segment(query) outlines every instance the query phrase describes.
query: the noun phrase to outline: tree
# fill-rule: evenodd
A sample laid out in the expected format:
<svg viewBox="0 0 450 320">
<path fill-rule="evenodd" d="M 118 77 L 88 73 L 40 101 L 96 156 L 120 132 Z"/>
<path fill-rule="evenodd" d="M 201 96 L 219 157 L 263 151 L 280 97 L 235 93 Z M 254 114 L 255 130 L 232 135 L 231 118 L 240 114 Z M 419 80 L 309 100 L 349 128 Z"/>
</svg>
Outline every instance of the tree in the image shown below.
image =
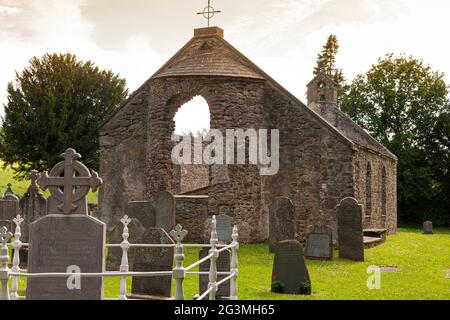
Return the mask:
<svg viewBox="0 0 450 320">
<path fill-rule="evenodd" d="M 319 73 L 323 73 L 331 77 L 341 89 L 345 89 L 345 78 L 342 69 L 336 68 L 336 57 L 338 53 L 339 49 L 339 45 L 337 37 L 334 35 L 330 35 L 326 43 L 323 47 L 322 51 L 318 54 L 317 63 L 316 67 L 314 69 L 313 74 L 318 75 Z"/>
<path fill-rule="evenodd" d="M 112 113 L 120 102 L 127 96 L 126 81 L 122 79 L 109 70 L 101 70 L 90 61 L 85 62 L 77 60 L 76 55 L 69 54 L 47 54 L 40 58 L 35 57 L 30 60 L 29 65 L 22 73 L 16 73 L 15 86 L 11 81 L 7 86 L 8 97 L 3 120 L 3 129 L 0 134 L 0 158 L 4 161 L 4 165 L 10 165 L 15 171 L 17 177 L 22 177 L 28 172 L 33 169 L 41 171 L 49 169 L 60 160 L 60 154 L 68 147 L 74 148 L 83 155 L 83 162 L 94 169 L 98 169 L 99 139 L 98 128 L 103 119 Z"/>
<path fill-rule="evenodd" d="M 395 57 L 391 54 L 387 54 L 365 74 L 357 76 L 350 86 L 348 93 L 341 99 L 341 109 L 398 156 L 398 194 L 399 216 L 402 222 L 419 222 L 425 219 L 433 219 L 436 223 L 448 221 L 448 197 L 445 193 L 445 181 L 442 181 L 443 166 L 447 165 L 447 178 L 449 161 L 443 164 L 442 160 L 449 157 L 448 140 L 443 139 L 443 132 L 449 131 L 449 113 L 448 87 L 443 78 L 443 74 L 433 70 L 421 60 L 403 56 Z"/>
</svg>

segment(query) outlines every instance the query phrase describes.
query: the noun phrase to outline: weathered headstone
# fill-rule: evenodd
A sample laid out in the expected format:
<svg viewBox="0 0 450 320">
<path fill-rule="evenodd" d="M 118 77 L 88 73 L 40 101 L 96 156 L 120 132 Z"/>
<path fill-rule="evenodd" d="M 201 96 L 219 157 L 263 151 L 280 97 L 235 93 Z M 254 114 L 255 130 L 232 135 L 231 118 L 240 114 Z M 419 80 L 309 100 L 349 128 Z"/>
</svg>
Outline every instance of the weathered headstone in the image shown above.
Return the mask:
<svg viewBox="0 0 450 320">
<path fill-rule="evenodd" d="M 278 243 L 273 266 L 272 279 L 272 284 L 271 286 L 272 292 L 287 294 L 300 294 L 307 295 L 311 294 L 311 283 L 304 256 L 302 244 L 296 240 L 286 240 Z"/>
<path fill-rule="evenodd" d="M 338 233 L 339 255 L 342 258 L 357 261 L 364 261 L 364 244 L 363 239 L 362 216 L 362 206 L 358 204 L 356 199 L 348 197 L 348 198 L 343 199 L 337 207 L 338 223 Z"/>
<path fill-rule="evenodd" d="M 31 181 L 31 183 L 23 197 L 19 200 L 20 213 L 24 221 L 22 228 L 22 232 L 21 241 L 26 244 L 29 240 L 29 227 L 31 223 L 46 215 L 47 201 L 41 192 L 40 193 L 36 182 L 39 176 L 38 172 L 34 170 L 29 173 L 28 177 Z M 19 254 L 20 258 L 20 265 L 23 267 L 27 266 L 28 254 L 28 247 L 22 247 Z"/>
<path fill-rule="evenodd" d="M 216 224 L 218 240 L 220 244 L 230 244 L 232 241 L 232 218 L 227 215 L 221 214 L 216 217 Z"/>
<path fill-rule="evenodd" d="M 49 173 L 45 172 L 40 175 L 38 183 L 43 190 L 50 189 L 51 196 L 48 204 L 48 214 L 32 223 L 30 227 L 30 243 L 28 272 L 33 273 L 44 273 L 53 272 L 64 273 L 68 272 L 77 273 L 99 273 L 104 272 L 105 224 L 98 220 L 87 215 L 87 204 L 86 195 L 91 188 L 95 191 L 102 182 L 95 171 L 90 172 L 78 159 L 82 157 L 72 149 L 68 149 L 62 156 L 64 160 L 56 165 Z M 48 277 L 50 278 L 28 278 L 26 297 L 32 300 L 99 300 L 103 298 L 103 277 L 93 278 L 81 278 L 80 282 L 74 280 L 70 281 L 66 278 Z"/>
<path fill-rule="evenodd" d="M 146 229 L 141 224 L 138 219 L 132 218 L 128 226 L 129 232 L 129 236 L 128 241 L 132 244 L 137 244 L 142 243 L 141 238 L 145 232 Z M 123 252 L 121 248 L 113 248 L 109 247 L 108 250 L 108 255 L 106 263 L 106 271 L 119 271 Z M 123 240 L 123 225 L 117 225 L 109 235 L 109 243 L 114 244 L 121 244 Z M 130 248 L 128 251 L 128 256 L 129 266 L 133 267 L 134 259 L 135 255 L 138 250 L 137 248 Z"/>
<path fill-rule="evenodd" d="M 333 260 L 333 251 L 332 238 L 331 234 L 327 233 L 310 233 L 308 236 L 306 246 L 305 254 L 306 258 L 312 259 L 325 260 Z"/>
<path fill-rule="evenodd" d="M 132 201 L 127 203 L 125 213 L 128 217 L 137 219 L 141 223 L 144 228 L 154 228 L 156 225 L 155 216 L 156 214 L 154 206 L 150 202 L 146 201 Z M 121 224 L 118 225 L 122 228 Z"/>
<path fill-rule="evenodd" d="M 132 268 L 133 271 L 140 272 L 163 271 L 172 271 L 173 267 L 174 249 L 173 247 L 164 247 L 162 248 L 140 248 L 136 251 Z M 159 276 L 157 277 L 133 277 L 132 284 L 132 297 L 140 298 L 165 297 L 171 297 L 172 276 Z M 174 244 L 173 240 L 169 236 L 166 231 L 161 228 L 150 228 L 145 232 L 140 241 L 144 244 Z"/>
<path fill-rule="evenodd" d="M 164 191 L 159 193 L 154 196 L 154 207 L 156 212 L 155 227 L 164 229 L 166 232 L 170 232 L 175 226 L 175 218 L 176 204 L 174 196 L 169 192 Z"/>
<path fill-rule="evenodd" d="M 20 213 L 19 208 L 19 198 L 13 193 L 11 188 L 11 184 L 8 184 L 8 188 L 4 195 L 0 200 L 0 227 L 5 227 L 9 230 L 13 230 L 14 223 L 13 225 L 13 219 Z"/>
<path fill-rule="evenodd" d="M 224 251 L 219 254 L 218 260 L 217 258 L 216 262 L 217 268 L 217 272 L 230 272 L 230 251 Z M 216 295 L 217 299 L 221 299 L 230 297 L 230 281 L 228 281 L 223 284 L 219 286 Z M 199 275 L 199 291 L 201 296 L 208 288 L 209 278 L 208 275 Z M 199 272 L 209 272 L 210 266 L 210 260 L 200 264 Z M 206 247 L 199 252 L 199 261 L 209 255 L 210 248 Z M 217 275 L 217 283 L 228 276 L 225 275 Z"/>
<path fill-rule="evenodd" d="M 272 254 L 276 251 L 276 247 L 279 241 L 295 239 L 294 211 L 294 207 L 292 202 L 289 198 L 283 197 L 275 199 L 269 207 L 269 250 Z"/>
<path fill-rule="evenodd" d="M 433 234 L 433 223 L 430 221 L 426 221 L 425 223 L 424 221 L 423 228 L 423 234 L 429 235 Z"/>
</svg>

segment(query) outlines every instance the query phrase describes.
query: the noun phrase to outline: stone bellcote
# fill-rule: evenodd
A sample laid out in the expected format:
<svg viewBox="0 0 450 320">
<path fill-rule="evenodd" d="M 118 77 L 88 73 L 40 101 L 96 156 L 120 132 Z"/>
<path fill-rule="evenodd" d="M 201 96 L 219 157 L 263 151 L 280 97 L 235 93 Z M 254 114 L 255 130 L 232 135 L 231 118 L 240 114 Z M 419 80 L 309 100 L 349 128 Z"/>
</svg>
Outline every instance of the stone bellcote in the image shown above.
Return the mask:
<svg viewBox="0 0 450 320">
<path fill-rule="evenodd" d="M 333 105 L 337 108 L 338 88 L 336 83 L 326 74 L 320 73 L 307 85 L 307 102 L 309 107 L 312 107 L 313 105 L 322 104 Z"/>
</svg>

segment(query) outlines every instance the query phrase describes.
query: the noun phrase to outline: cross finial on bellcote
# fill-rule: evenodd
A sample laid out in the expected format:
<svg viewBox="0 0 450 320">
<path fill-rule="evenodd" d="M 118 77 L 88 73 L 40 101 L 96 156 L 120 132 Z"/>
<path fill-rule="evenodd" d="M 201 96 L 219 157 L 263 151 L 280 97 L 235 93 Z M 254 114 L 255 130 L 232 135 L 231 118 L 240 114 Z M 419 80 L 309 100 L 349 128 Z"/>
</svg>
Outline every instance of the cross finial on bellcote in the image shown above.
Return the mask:
<svg viewBox="0 0 450 320">
<path fill-rule="evenodd" d="M 204 8 L 205 9 L 201 12 L 196 13 L 199 15 L 203 15 L 204 18 L 207 19 L 207 26 L 210 27 L 210 20 L 214 17 L 216 13 L 221 13 L 221 11 L 218 11 L 214 9 L 211 5 L 211 0 L 208 0 L 208 6 Z"/>
</svg>

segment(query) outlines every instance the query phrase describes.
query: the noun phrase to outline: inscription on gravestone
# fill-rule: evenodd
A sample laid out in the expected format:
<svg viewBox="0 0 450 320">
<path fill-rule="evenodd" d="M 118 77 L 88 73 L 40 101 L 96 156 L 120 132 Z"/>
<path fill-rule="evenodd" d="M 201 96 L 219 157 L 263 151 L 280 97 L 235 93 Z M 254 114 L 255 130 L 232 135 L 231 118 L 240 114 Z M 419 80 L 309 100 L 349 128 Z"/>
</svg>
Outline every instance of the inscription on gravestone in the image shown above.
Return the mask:
<svg viewBox="0 0 450 320">
<path fill-rule="evenodd" d="M 230 272 L 230 251 L 225 251 L 220 253 L 218 259 L 216 260 L 217 268 L 217 272 Z M 223 284 L 219 286 L 216 295 L 219 299 L 220 298 L 230 297 L 230 281 L 228 281 Z M 199 290 L 201 296 L 208 288 L 209 279 L 208 275 L 199 275 Z M 199 261 L 209 255 L 210 248 L 204 247 L 199 253 Z M 200 272 L 209 272 L 210 264 L 210 260 L 208 260 L 200 265 Z M 227 277 L 226 275 L 217 275 L 217 282 L 218 282 Z"/>
<path fill-rule="evenodd" d="M 305 253 L 305 257 L 312 259 L 332 260 L 333 256 L 332 236 L 328 233 L 311 233 L 308 235 Z"/>
<path fill-rule="evenodd" d="M 362 222 L 362 206 L 358 204 L 357 200 L 349 197 L 342 200 L 337 207 L 338 221 L 338 232 L 339 254 L 341 258 L 357 261 L 364 261 L 364 248 Z"/>
<path fill-rule="evenodd" d="M 302 294 L 307 295 L 311 294 L 311 283 L 305 260 L 301 243 L 296 240 L 286 240 L 278 243 L 273 266 L 272 279 L 272 291 L 276 293 L 291 294 Z"/>
<path fill-rule="evenodd" d="M 295 239 L 294 212 L 294 207 L 292 202 L 289 198 L 283 197 L 275 199 L 269 207 L 269 252 L 274 253 L 276 249 L 276 246 L 279 241 Z"/>
<path fill-rule="evenodd" d="M 56 165 L 49 173 L 45 172 L 40 175 L 38 183 L 43 190 L 50 189 L 51 195 L 48 208 L 48 215 L 41 218 L 31 224 L 30 229 L 29 266 L 27 270 L 31 273 L 40 273 L 53 272 L 64 273 L 71 271 L 86 273 L 100 273 L 104 271 L 105 224 L 98 220 L 87 215 L 87 204 L 86 195 L 91 187 L 94 192 L 102 181 L 94 171 L 90 172 L 82 163 L 78 161 L 81 157 L 74 149 L 68 149 L 62 156 L 64 160 Z M 67 284 L 67 278 L 51 278 L 28 278 L 26 297 L 32 300 L 101 300 L 103 296 L 103 278 L 82 278 L 80 287 L 70 288 Z"/>
</svg>

